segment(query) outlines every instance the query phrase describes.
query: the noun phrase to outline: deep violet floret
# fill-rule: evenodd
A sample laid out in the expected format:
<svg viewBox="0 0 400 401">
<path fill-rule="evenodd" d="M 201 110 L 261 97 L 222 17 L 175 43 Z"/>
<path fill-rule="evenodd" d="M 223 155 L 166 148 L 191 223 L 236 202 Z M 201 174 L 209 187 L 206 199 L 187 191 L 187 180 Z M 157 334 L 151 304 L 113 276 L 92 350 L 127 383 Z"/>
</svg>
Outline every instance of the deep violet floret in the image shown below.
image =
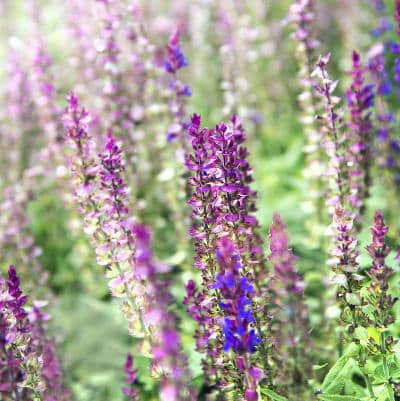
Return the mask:
<svg viewBox="0 0 400 401">
<path fill-rule="evenodd" d="M 231 349 L 239 353 L 243 351 L 254 353 L 261 342 L 261 338 L 257 335 L 256 330 L 251 325 L 255 320 L 252 310 L 252 305 L 250 297 L 254 292 L 254 288 L 250 283 L 246 276 L 242 276 L 243 270 L 239 255 L 235 249 L 233 243 L 229 240 L 225 238 L 219 242 L 219 247 L 217 251 L 217 259 L 219 266 L 219 271 L 216 276 L 215 283 L 211 284 L 211 288 L 218 289 L 221 295 L 219 305 L 226 315 L 223 326 L 224 342 L 224 351 L 228 351 Z"/>
</svg>

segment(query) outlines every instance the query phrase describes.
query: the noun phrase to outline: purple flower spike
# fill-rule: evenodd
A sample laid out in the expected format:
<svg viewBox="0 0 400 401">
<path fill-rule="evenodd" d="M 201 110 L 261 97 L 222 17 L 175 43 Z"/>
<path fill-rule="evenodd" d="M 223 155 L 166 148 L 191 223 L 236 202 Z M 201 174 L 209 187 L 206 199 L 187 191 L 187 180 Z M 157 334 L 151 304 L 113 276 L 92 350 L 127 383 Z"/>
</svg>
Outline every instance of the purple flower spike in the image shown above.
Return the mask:
<svg viewBox="0 0 400 401">
<path fill-rule="evenodd" d="M 305 285 L 295 266 L 297 258 L 289 247 L 289 242 L 284 221 L 278 214 L 274 214 L 269 233 L 270 254 L 269 259 L 274 269 L 274 273 L 270 285 L 274 295 L 272 299 L 274 311 L 275 323 L 272 328 L 274 335 L 277 354 L 276 362 L 279 367 L 278 381 L 282 386 L 291 381 L 295 383 L 299 392 L 307 387 L 307 381 L 312 374 L 312 362 L 309 355 L 312 346 L 309 334 L 309 326 L 308 309 L 304 303 L 303 294 Z M 296 359 L 294 364 L 283 364 L 280 356 L 291 352 L 296 352 Z"/>
<path fill-rule="evenodd" d="M 172 35 L 167 46 L 167 54 L 164 63 L 165 71 L 172 76 L 169 83 L 170 88 L 173 92 L 173 96 L 169 104 L 170 113 L 173 118 L 172 124 L 168 131 L 168 142 L 172 142 L 178 138 L 181 149 L 177 153 L 178 159 L 181 159 L 183 163 L 182 155 L 187 153 L 189 146 L 188 139 L 186 133 L 186 129 L 188 125 L 188 118 L 186 102 L 185 98 L 191 96 L 191 92 L 190 87 L 179 80 L 176 73 L 182 68 L 188 66 L 187 61 L 180 47 L 179 39 L 180 35 L 177 29 Z"/>
<path fill-rule="evenodd" d="M 27 296 L 22 293 L 18 276 L 15 268 L 12 264 L 9 268 L 7 281 L 0 277 L 0 399 L 5 400 L 31 400 L 40 395 L 40 399 L 44 401 L 66 401 L 71 398 L 69 391 L 62 383 L 62 376 L 59 364 L 52 344 L 42 324 L 49 316 L 40 312 L 34 302 L 31 314 L 26 311 Z"/>
<path fill-rule="evenodd" d="M 242 145 L 246 137 L 240 120 L 234 116 L 228 124 L 222 123 L 211 129 L 201 128 L 201 117 L 195 114 L 188 129 L 189 134 L 192 138 L 193 152 L 186 158 L 186 165 L 192 173 L 189 183 L 193 190 L 189 203 L 193 209 L 192 215 L 193 225 L 190 231 L 195 247 L 195 265 L 202 273 L 202 285 L 197 289 L 193 282 L 188 282 L 185 303 L 193 317 L 199 324 L 196 334 L 197 349 L 204 354 L 203 365 L 208 384 L 223 388 L 230 385 L 230 358 L 234 355 L 247 354 L 246 370 L 251 365 L 250 360 L 257 350 L 268 346 L 269 315 L 259 307 L 253 309 L 253 300 L 257 300 L 257 306 L 268 302 L 266 296 L 268 271 L 265 266 L 265 260 L 262 248 L 262 241 L 258 231 L 258 221 L 252 214 L 255 210 L 255 192 L 248 186 L 252 180 L 252 171 L 246 159 L 248 155 L 246 148 Z M 264 330 L 260 333 L 255 327 L 255 323 Z M 267 371 L 268 360 L 264 359 L 263 364 Z M 249 384 L 251 391 L 256 388 Z"/>
<path fill-rule="evenodd" d="M 289 247 L 285 224 L 282 219 L 278 214 L 274 214 L 272 224 L 270 228 L 269 237 L 271 254 L 269 258 L 270 261 L 274 267 L 274 284 L 285 289 L 283 290 L 287 293 L 283 295 L 290 297 L 292 294 L 301 299 L 304 289 L 305 284 L 295 268 L 296 263 L 298 258 L 293 253 Z"/>
<path fill-rule="evenodd" d="M 391 309 L 395 301 L 388 292 L 390 279 L 395 271 L 386 264 L 386 259 L 390 252 L 390 248 L 386 243 L 386 236 L 388 232 L 388 228 L 385 224 L 383 214 L 377 210 L 374 215 L 373 225 L 370 230 L 372 237 L 372 242 L 366 248 L 372 260 L 372 264 L 367 273 L 371 280 L 370 289 L 371 293 L 377 299 L 370 304 L 375 306 L 375 320 L 379 327 L 384 328 L 394 321 L 393 313 Z"/>
<path fill-rule="evenodd" d="M 345 157 L 349 168 L 349 192 L 348 200 L 355 214 L 357 223 L 361 223 L 362 216 L 365 210 L 365 201 L 369 195 L 369 189 L 372 183 L 371 175 L 370 171 L 371 167 L 372 156 L 373 138 L 372 134 L 373 126 L 371 119 L 371 109 L 374 104 L 374 85 L 365 84 L 367 68 L 362 66 L 359 54 L 354 51 L 352 55 L 353 65 L 353 69 L 349 73 L 353 78 L 352 84 L 346 92 L 346 97 L 348 109 L 350 113 L 350 120 L 348 124 L 350 131 L 348 135 L 348 150 Z"/>
</svg>

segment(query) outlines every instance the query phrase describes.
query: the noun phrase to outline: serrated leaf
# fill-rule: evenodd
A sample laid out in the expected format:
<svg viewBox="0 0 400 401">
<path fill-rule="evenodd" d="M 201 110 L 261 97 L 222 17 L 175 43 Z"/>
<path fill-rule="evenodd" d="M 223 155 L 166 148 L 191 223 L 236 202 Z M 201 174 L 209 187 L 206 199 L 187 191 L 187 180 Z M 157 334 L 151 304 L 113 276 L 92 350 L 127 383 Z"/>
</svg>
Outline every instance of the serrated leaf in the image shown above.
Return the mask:
<svg viewBox="0 0 400 401">
<path fill-rule="evenodd" d="M 342 393 L 345 386 L 345 378 L 341 373 L 340 375 L 336 377 L 336 378 L 329 386 L 325 387 L 325 388 L 324 392 L 328 394 L 335 394 Z M 346 369 L 347 363 L 344 368 L 342 368 L 347 370 L 349 369 Z"/>
<path fill-rule="evenodd" d="M 271 390 L 267 389 L 262 389 L 260 390 L 262 394 L 269 396 L 272 400 L 277 401 L 290 401 L 285 397 L 280 395 Z"/>
<path fill-rule="evenodd" d="M 327 392 L 328 389 L 334 387 L 336 379 L 337 381 L 339 377 L 344 377 L 343 372 L 344 368 L 350 359 L 357 353 L 358 347 L 356 344 L 352 343 L 348 348 L 343 356 L 339 358 L 326 375 L 321 387 L 324 392 Z"/>
</svg>

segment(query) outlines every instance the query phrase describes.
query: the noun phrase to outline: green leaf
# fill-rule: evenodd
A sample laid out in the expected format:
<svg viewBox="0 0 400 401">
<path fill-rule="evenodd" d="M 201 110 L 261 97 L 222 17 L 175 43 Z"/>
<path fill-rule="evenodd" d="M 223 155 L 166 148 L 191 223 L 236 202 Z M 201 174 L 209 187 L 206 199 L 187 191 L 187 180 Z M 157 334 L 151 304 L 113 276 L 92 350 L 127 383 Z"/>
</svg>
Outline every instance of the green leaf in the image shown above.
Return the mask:
<svg viewBox="0 0 400 401">
<path fill-rule="evenodd" d="M 330 385 L 325 387 L 324 393 L 329 394 L 335 394 L 342 393 L 345 386 L 346 379 L 343 374 L 341 374 L 336 377 L 334 381 L 332 381 Z M 344 370 L 348 371 L 347 365 L 347 363 L 343 369 Z"/>
<path fill-rule="evenodd" d="M 269 396 L 272 400 L 277 401 L 290 401 L 285 397 L 280 395 L 271 390 L 267 389 L 262 389 L 260 390 L 262 394 Z"/>
<path fill-rule="evenodd" d="M 354 333 L 354 337 L 359 340 L 362 341 L 367 341 L 368 339 L 368 330 L 363 327 L 359 326 L 355 329 Z"/>
<path fill-rule="evenodd" d="M 372 376 L 373 381 L 374 383 L 378 383 L 386 380 L 382 364 L 379 364 L 376 368 Z"/>
<path fill-rule="evenodd" d="M 360 401 L 360 398 L 358 397 L 342 395 L 337 395 L 325 394 L 321 394 L 323 395 L 318 395 L 318 398 L 323 401 Z"/>
<path fill-rule="evenodd" d="M 347 349 L 343 356 L 339 358 L 326 375 L 321 387 L 322 391 L 327 392 L 343 382 L 342 378 L 344 377 L 346 372 L 350 367 L 348 365 L 346 371 L 344 369 L 346 365 L 353 356 L 355 356 L 358 350 L 358 346 L 356 344 L 352 343 Z"/>
<path fill-rule="evenodd" d="M 327 365 L 328 367 L 328 363 L 325 363 L 321 365 L 313 365 L 313 368 L 315 371 L 320 370 L 326 367 Z"/>
<path fill-rule="evenodd" d="M 346 293 L 346 300 L 350 305 L 354 305 L 358 306 L 361 305 L 361 299 L 359 295 L 355 293 Z"/>
<path fill-rule="evenodd" d="M 368 327 L 368 330 L 369 338 L 371 338 L 373 339 L 375 343 L 379 344 L 380 342 L 380 333 L 375 327 L 371 326 L 372 327 Z"/>
</svg>

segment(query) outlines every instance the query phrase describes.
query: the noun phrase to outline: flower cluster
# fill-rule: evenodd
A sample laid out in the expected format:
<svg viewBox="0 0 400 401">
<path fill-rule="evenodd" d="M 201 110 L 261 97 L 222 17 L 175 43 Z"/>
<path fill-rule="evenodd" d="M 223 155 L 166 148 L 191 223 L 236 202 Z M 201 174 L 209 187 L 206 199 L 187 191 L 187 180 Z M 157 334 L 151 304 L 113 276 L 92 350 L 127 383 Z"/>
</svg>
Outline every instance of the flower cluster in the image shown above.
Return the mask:
<svg viewBox="0 0 400 401">
<path fill-rule="evenodd" d="M 88 131 L 89 115 L 85 110 L 80 108 L 77 97 L 72 93 L 68 98 L 68 106 L 62 118 L 67 131 L 66 140 L 75 153 L 69 160 L 69 168 L 72 174 L 75 199 L 80 207 L 79 211 L 84 215 L 84 229 L 90 236 L 92 244 L 96 252 L 98 264 L 108 266 L 107 276 L 110 280 L 109 285 L 114 296 L 124 297 L 124 307 L 129 309 L 129 321 L 133 323 L 141 322 L 141 318 L 135 315 L 140 312 L 134 301 L 135 297 L 130 292 L 127 283 L 133 276 L 131 265 L 134 253 L 133 234 L 126 228 L 131 222 L 128 218 L 128 210 L 125 204 L 127 192 L 125 183 L 121 176 L 123 169 L 120 150 L 116 143 L 115 139 L 109 132 L 104 153 L 100 155 L 101 162 L 96 159 L 94 142 Z M 137 300 L 141 299 L 139 295 L 145 291 L 139 283 L 137 287 Z M 131 329 L 132 334 L 143 335 L 142 328 L 137 334 L 132 326 Z"/>
<path fill-rule="evenodd" d="M 393 29 L 393 25 L 389 18 L 385 15 L 385 4 L 383 0 L 371 0 L 372 5 L 374 9 L 378 14 L 380 18 L 379 17 L 378 23 L 370 32 L 373 37 L 376 38 L 380 38 L 386 33 L 392 30 Z"/>
<path fill-rule="evenodd" d="M 32 348 L 32 339 L 30 335 L 32 330 L 32 326 L 28 319 L 28 314 L 24 307 L 27 301 L 27 296 L 22 294 L 18 277 L 14 266 L 10 266 L 8 273 L 8 280 L 1 279 L 0 284 L 0 358 L 1 362 L 0 375 L 0 392 L 2 399 L 9 400 L 18 400 L 24 397 L 32 397 L 39 383 L 39 379 L 38 375 L 40 368 L 38 357 Z M 36 377 L 29 377 L 27 368 L 29 364 L 36 366 Z M 35 385 L 32 390 L 31 385 Z"/>
<path fill-rule="evenodd" d="M 346 160 L 349 167 L 349 203 L 354 210 L 357 217 L 360 219 L 365 209 L 364 201 L 368 198 L 369 191 L 371 184 L 371 167 L 373 147 L 373 139 L 372 132 L 373 126 L 371 120 L 371 110 L 374 98 L 373 85 L 365 83 L 365 76 L 367 69 L 361 65 L 360 57 L 358 53 L 354 51 L 352 55 L 353 66 L 353 70 L 349 72 L 353 79 L 350 87 L 346 92 L 346 99 L 348 108 L 350 112 L 350 119 L 347 125 L 349 130 L 346 156 Z"/>
<path fill-rule="evenodd" d="M 18 56 L 19 50 L 17 44 L 9 49 L 5 70 L 8 78 L 5 87 L 4 94 L 6 99 L 5 114 L 3 118 L 2 125 L 6 131 L 0 136 L 1 146 L 8 151 L 2 153 L 2 171 L 6 172 L 1 177 L 0 184 L 5 186 L 10 185 L 21 179 L 24 174 L 31 166 L 33 152 L 37 145 L 37 141 L 34 141 L 32 134 L 37 127 L 36 115 L 32 99 L 32 87 L 28 78 L 29 76 L 25 66 Z M 11 170 L 9 166 L 15 166 Z"/>
<path fill-rule="evenodd" d="M 135 265 L 139 278 L 147 280 L 147 296 L 146 309 L 144 313 L 144 322 L 151 335 L 151 353 L 153 357 L 152 374 L 160 374 L 160 393 L 161 399 L 167 399 L 173 401 L 193 401 L 196 396 L 188 384 L 190 378 L 186 359 L 181 350 L 180 336 L 176 330 L 176 316 L 165 307 L 170 302 L 169 283 L 158 275 L 168 270 L 168 266 L 155 261 L 150 248 L 150 233 L 144 225 L 137 224 L 132 228 L 136 239 Z"/>
<path fill-rule="evenodd" d="M 255 353 L 257 345 L 261 343 L 261 339 L 256 333 L 255 329 L 250 326 L 256 321 L 251 310 L 251 301 L 249 297 L 254 292 L 254 288 L 249 282 L 247 276 L 241 276 L 243 267 L 241 264 L 239 255 L 235 250 L 233 243 L 224 237 L 218 244 L 217 258 L 219 267 L 215 282 L 211 287 L 219 290 L 221 297 L 219 304 L 225 315 L 223 327 L 224 341 L 224 351 L 234 350 L 238 353 L 245 352 Z"/>
<path fill-rule="evenodd" d="M 274 311 L 273 325 L 272 329 L 276 332 L 274 350 L 280 357 L 275 359 L 278 366 L 278 381 L 285 386 L 294 386 L 299 394 L 312 376 L 312 366 L 309 353 L 311 346 L 311 341 L 309 337 L 309 330 L 308 311 L 303 298 L 305 285 L 295 266 L 297 258 L 289 247 L 288 238 L 284 221 L 278 214 L 274 214 L 269 233 L 270 254 L 269 260 L 274 270 L 270 285 L 274 295 L 272 299 Z M 292 361 L 283 363 L 282 355 L 286 355 L 285 361 Z"/>
<path fill-rule="evenodd" d="M 295 55 L 299 66 L 299 85 L 301 92 L 298 97 L 299 102 L 301 109 L 301 123 L 303 124 L 306 143 L 304 150 L 306 160 L 306 164 L 303 173 L 308 182 L 307 195 L 307 201 L 304 203 L 305 209 L 310 215 L 320 217 L 324 206 L 321 201 L 322 197 L 322 175 L 324 171 L 324 156 L 322 147 L 320 146 L 322 138 L 321 132 L 316 125 L 315 116 L 320 107 L 319 100 L 316 95 L 314 89 L 314 81 L 311 76 L 315 59 L 315 49 L 319 46 L 319 42 L 312 37 L 312 32 L 315 15 L 313 0 L 299 0 L 291 5 L 289 12 L 289 19 L 294 27 L 293 37 L 297 43 Z M 309 219 L 310 231 L 314 234 L 316 226 L 319 222 Z"/>
<path fill-rule="evenodd" d="M 43 156 L 46 161 L 51 158 L 55 158 L 55 164 L 61 164 L 61 156 L 59 147 L 62 136 L 60 130 L 60 110 L 56 103 L 56 93 L 54 83 L 53 85 L 54 78 L 50 73 L 50 69 L 52 65 L 52 60 L 47 51 L 44 39 L 42 37 L 38 38 L 33 61 L 33 66 L 31 75 L 33 98 L 36 108 L 40 125 L 45 131 L 47 147 L 44 150 Z"/>
<path fill-rule="evenodd" d="M 371 78 L 376 88 L 376 119 L 378 146 L 378 162 L 385 172 L 389 181 L 393 181 L 396 185 L 400 180 L 400 166 L 398 162 L 398 156 L 400 148 L 399 143 L 394 134 L 395 117 L 390 108 L 389 96 L 393 91 L 393 84 L 387 66 L 387 53 L 389 49 L 393 50 L 395 54 L 399 52 L 399 47 L 397 43 L 385 39 L 375 44 L 370 50 L 368 54 L 368 66 Z M 382 25 L 392 25 L 387 22 L 388 17 L 384 15 L 384 7 L 380 7 L 379 11 L 382 16 Z M 398 75 L 395 70 L 395 76 Z"/>
<path fill-rule="evenodd" d="M 334 282 L 337 286 L 337 297 L 341 307 L 341 320 L 344 325 L 350 325 L 350 333 L 356 328 L 361 317 L 360 307 L 361 303 L 359 293 L 363 277 L 360 273 L 359 260 L 359 254 L 356 248 L 357 241 L 353 233 L 354 218 L 341 207 L 337 205 L 333 218 L 333 222 L 331 226 L 334 236 L 334 246 L 331 250 L 331 256 L 329 263 L 332 267 L 334 274 Z"/>
<path fill-rule="evenodd" d="M 337 205 L 344 205 L 349 192 L 349 174 L 345 156 L 346 151 L 343 147 L 346 137 L 341 134 L 341 110 L 335 110 L 341 99 L 333 94 L 338 82 L 330 80 L 327 70 L 327 66 L 330 60 L 330 53 L 326 56 L 319 58 L 316 69 L 312 72 L 312 76 L 318 76 L 320 83 L 315 85 L 315 89 L 324 101 L 325 111 L 320 118 L 322 121 L 322 125 L 321 129 L 324 134 L 323 142 L 328 158 L 328 167 L 325 173 L 329 181 L 329 197 L 326 203 L 332 215 Z"/>
<path fill-rule="evenodd" d="M 223 322 L 222 331 L 224 339 L 224 352 L 231 350 L 238 356 L 235 361 L 237 368 L 245 378 L 245 397 L 246 401 L 258 400 L 257 391 L 257 385 L 259 381 L 264 375 L 262 369 L 252 366 L 249 354 L 255 353 L 262 340 L 254 327 L 255 321 L 252 309 L 252 304 L 251 297 L 254 292 L 254 288 L 247 277 L 243 275 L 243 267 L 241 263 L 240 257 L 233 243 L 228 238 L 223 238 L 218 243 L 217 257 L 219 268 L 215 281 L 210 288 L 218 289 L 220 294 L 219 305 L 223 314 Z"/>
<path fill-rule="evenodd" d="M 55 341 L 47 335 L 48 328 L 46 322 L 51 319 L 51 316 L 40 309 L 46 304 L 44 302 L 33 301 L 31 310 L 29 314 L 29 321 L 32 323 L 33 327 L 32 333 L 34 345 L 37 351 L 41 355 L 42 365 L 42 369 L 40 373 L 40 377 L 43 384 L 42 395 L 44 401 L 71 401 L 71 394 L 66 384 L 65 386 L 62 368 L 57 355 Z"/>
<path fill-rule="evenodd" d="M 164 67 L 167 72 L 171 74 L 175 75 L 179 69 L 180 69 L 189 65 L 180 47 L 179 40 L 179 31 L 176 31 L 171 37 L 168 44 L 167 49 L 167 55 L 164 63 Z"/>
<path fill-rule="evenodd" d="M 210 130 L 205 128 L 200 129 L 201 121 L 199 115 L 193 115 L 189 132 L 192 137 L 193 154 L 187 158 L 187 167 L 195 174 L 188 180 L 194 190 L 189 203 L 193 208 L 193 215 L 194 225 L 191 230 L 191 234 L 195 241 L 196 255 L 196 267 L 204 271 L 212 280 L 215 274 L 215 263 L 211 264 L 207 259 L 209 254 L 216 254 L 216 239 L 226 236 L 231 237 L 237 242 L 242 255 L 247 254 L 246 261 L 246 267 L 252 275 L 263 274 L 263 265 L 262 240 L 257 232 L 258 222 L 252 214 L 255 210 L 255 193 L 249 186 L 252 180 L 252 171 L 246 159 L 248 155 L 247 149 L 241 146 L 246 137 L 239 119 L 233 116 L 229 125 L 222 123 Z"/>
<path fill-rule="evenodd" d="M 192 282 L 187 285 L 188 294 L 185 301 L 189 306 L 188 310 L 199 324 L 196 340 L 198 350 L 206 354 L 203 360 L 204 368 L 207 373 L 207 378 L 212 384 L 214 380 L 222 387 L 227 385 L 230 373 L 224 350 L 231 350 L 247 349 L 250 353 L 256 350 L 257 344 L 265 350 L 268 346 L 264 341 L 268 327 L 268 314 L 258 309 L 247 316 L 257 328 L 258 332 L 249 331 L 245 340 L 239 338 L 234 334 L 246 330 L 238 323 L 226 318 L 222 327 L 219 322 L 221 314 L 227 306 L 221 298 L 229 297 L 240 289 L 246 297 L 236 298 L 235 308 L 243 316 L 249 313 L 249 299 L 266 299 L 265 282 L 268 275 L 263 254 L 261 237 L 258 233 L 258 222 L 251 213 L 255 211 L 255 193 L 248 187 L 251 180 L 251 169 L 246 159 L 248 152 L 241 145 L 246 138 L 242 125 L 237 117 L 232 118 L 229 125 L 222 123 L 212 129 L 200 128 L 201 121 L 199 115 L 194 115 L 189 131 L 192 138 L 193 153 L 187 159 L 186 165 L 194 174 L 188 180 L 194 191 L 188 203 L 193 207 L 193 225 L 191 232 L 195 247 L 195 266 L 202 271 L 202 289 L 196 290 Z M 243 278 L 241 287 L 234 284 L 239 273 L 225 267 L 230 259 L 224 261 L 221 244 L 226 251 L 234 247 L 236 256 L 240 261 L 240 274 Z M 249 281 L 258 286 L 249 285 Z M 269 364 L 266 358 L 263 363 Z"/>
<path fill-rule="evenodd" d="M 219 56 L 222 72 L 222 79 L 220 86 L 223 96 L 222 116 L 227 117 L 236 114 L 246 123 L 251 123 L 250 128 L 256 129 L 262 122 L 262 116 L 259 110 L 260 106 L 257 101 L 257 83 L 249 78 L 256 69 L 257 62 L 265 55 L 258 45 L 260 43 L 267 43 L 271 39 L 268 37 L 269 31 L 259 20 L 253 18 L 252 14 L 255 10 L 250 5 L 243 7 L 238 3 L 228 1 L 219 3 L 216 8 L 218 26 L 220 33 L 218 38 Z"/>
<path fill-rule="evenodd" d="M 122 392 L 127 396 L 129 401 L 136 401 L 138 400 L 139 392 L 138 390 L 132 387 L 132 386 L 135 382 L 137 378 L 137 372 L 133 367 L 133 358 L 132 356 L 129 352 L 126 357 L 126 361 L 124 367 L 124 369 L 126 376 L 125 380 L 127 385 L 123 387 Z"/>
<path fill-rule="evenodd" d="M 187 116 L 185 97 L 191 96 L 191 91 L 188 85 L 183 84 L 177 77 L 177 71 L 189 65 L 180 47 L 180 35 L 178 29 L 170 37 L 167 47 L 167 52 L 164 64 L 165 70 L 171 77 L 169 84 L 173 94 L 172 98 L 169 104 L 169 109 L 173 118 L 173 122 L 168 131 L 168 140 L 169 142 L 179 137 L 179 141 L 184 150 L 187 150 L 187 141 L 185 138 L 185 134 L 188 123 L 187 122 L 188 114 Z"/>
<path fill-rule="evenodd" d="M 175 329 L 175 316 L 167 310 L 166 306 L 170 300 L 167 284 L 157 276 L 168 271 L 168 266 L 154 261 L 150 247 L 150 236 L 148 231 L 143 225 L 135 223 L 128 205 L 128 187 L 123 177 L 124 167 L 121 148 L 109 130 L 107 136 L 104 151 L 96 159 L 90 148 L 91 139 L 85 124 L 87 113 L 80 109 L 76 97 L 72 94 L 64 118 L 67 130 L 67 138 L 75 148 L 75 157 L 71 159 L 71 170 L 76 188 L 80 187 L 84 183 L 91 183 L 82 197 L 80 190 L 75 191 L 77 200 L 81 206 L 81 212 L 85 217 L 85 230 L 91 237 L 92 244 L 98 256 L 98 264 L 107 266 L 107 275 L 112 294 L 123 299 L 122 308 L 130 326 L 130 332 L 134 337 L 143 338 L 140 348 L 144 352 L 148 349 L 153 359 L 152 373 L 160 373 L 160 391 L 163 398 L 173 401 L 189 401 L 194 396 L 187 385 L 188 379 L 186 360 L 181 352 L 179 337 Z M 82 157 L 86 150 L 86 159 Z"/>
<path fill-rule="evenodd" d="M 0 257 L 0 261 L 4 264 L 12 262 L 18 263 L 20 273 L 23 279 L 28 281 L 27 289 L 34 292 L 37 296 L 41 292 L 45 292 L 45 286 L 48 276 L 40 264 L 38 259 L 42 252 L 41 248 L 36 244 L 29 227 L 31 222 L 27 212 L 27 206 L 30 199 L 30 195 L 28 191 L 31 185 L 26 180 L 3 189 L 3 198 L 0 207 L 0 241 L 2 248 L 2 253 Z"/>
<path fill-rule="evenodd" d="M 49 316 L 39 311 L 38 307 L 33 305 L 32 313 L 28 313 L 27 304 L 27 296 L 22 293 L 19 278 L 13 265 L 8 270 L 8 280 L 0 279 L 0 394 L 3 400 L 27 400 L 36 397 L 44 401 L 66 401 L 70 399 L 69 391 L 63 384 L 61 370 L 51 341 L 48 337 L 42 323 Z"/>
<path fill-rule="evenodd" d="M 372 264 L 367 273 L 371 280 L 370 289 L 370 304 L 375 306 L 374 315 L 374 322 L 378 328 L 387 328 L 394 320 L 391 309 L 395 301 L 389 293 L 389 281 L 394 272 L 393 269 L 386 265 L 386 259 L 390 251 L 389 247 L 386 243 L 386 235 L 389 229 L 385 224 L 383 214 L 377 211 L 374 215 L 374 219 L 373 224 L 370 230 L 372 237 L 372 242 L 366 248 L 372 260 Z"/>
<path fill-rule="evenodd" d="M 391 84 L 388 78 L 385 67 L 384 50 L 383 46 L 379 45 L 371 50 L 369 61 L 369 68 L 372 80 L 377 88 L 376 115 L 377 135 L 379 150 L 379 157 L 378 162 L 381 167 L 385 168 L 385 171 L 393 173 L 395 182 L 399 182 L 399 168 L 397 160 L 399 146 L 397 141 L 393 136 L 395 118 L 389 107 L 386 97 L 391 93 Z"/>
<path fill-rule="evenodd" d="M 373 224 L 370 230 L 372 237 L 372 241 L 366 248 L 372 260 L 372 266 L 366 271 L 371 281 L 365 292 L 367 303 L 372 306 L 372 311 L 367 315 L 374 326 L 380 334 L 374 337 L 375 344 L 382 359 L 384 378 L 386 389 L 390 399 L 393 400 L 395 390 L 391 376 L 391 364 L 389 360 L 394 354 L 394 344 L 393 337 L 388 332 L 388 326 L 394 322 L 393 307 L 396 301 L 389 293 L 389 281 L 393 275 L 394 270 L 386 264 L 386 259 L 390 251 L 389 247 L 386 243 L 386 235 L 389 228 L 385 225 L 384 218 L 381 212 L 375 211 Z"/>
<path fill-rule="evenodd" d="M 398 86 L 399 82 L 400 84 L 400 45 L 396 44 L 393 44 L 393 51 L 396 56 L 394 70 L 394 80 Z M 395 18 L 397 26 L 396 28 L 396 32 L 399 37 L 400 37 L 400 1 L 396 0 L 395 7 Z M 400 93 L 398 93 L 398 97 L 400 97 Z"/>
<path fill-rule="evenodd" d="M 137 146 L 137 142 L 134 117 L 131 109 L 132 105 L 130 99 L 129 87 L 124 85 L 124 70 L 121 58 L 121 46 L 118 39 L 119 34 L 122 28 L 122 22 L 129 10 L 123 9 L 121 3 L 107 0 L 97 0 L 97 6 L 102 17 L 103 26 L 97 46 L 97 50 L 100 55 L 100 60 L 104 75 L 104 84 L 102 90 L 102 94 L 104 98 L 103 110 L 104 108 L 103 118 L 106 122 L 106 128 L 112 130 L 116 136 L 122 140 L 125 153 L 131 169 L 135 173 Z"/>
</svg>

